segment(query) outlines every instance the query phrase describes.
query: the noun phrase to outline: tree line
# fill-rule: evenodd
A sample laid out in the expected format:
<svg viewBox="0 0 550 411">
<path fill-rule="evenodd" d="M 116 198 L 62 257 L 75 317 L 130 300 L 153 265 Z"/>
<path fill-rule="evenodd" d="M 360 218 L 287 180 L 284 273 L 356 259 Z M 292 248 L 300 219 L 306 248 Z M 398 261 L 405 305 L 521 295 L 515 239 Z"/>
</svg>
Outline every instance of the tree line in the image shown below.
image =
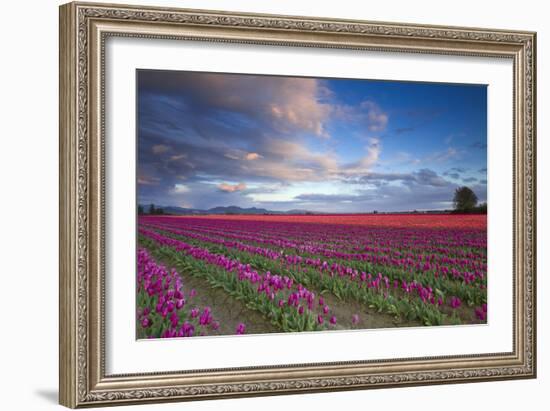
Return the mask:
<svg viewBox="0 0 550 411">
<path fill-rule="evenodd" d="M 142 205 L 138 205 L 138 214 L 141 215 L 147 214 L 152 215 L 162 215 L 166 214 L 163 209 L 164 208 L 159 207 L 155 207 L 155 205 L 151 203 L 146 212 Z"/>
</svg>

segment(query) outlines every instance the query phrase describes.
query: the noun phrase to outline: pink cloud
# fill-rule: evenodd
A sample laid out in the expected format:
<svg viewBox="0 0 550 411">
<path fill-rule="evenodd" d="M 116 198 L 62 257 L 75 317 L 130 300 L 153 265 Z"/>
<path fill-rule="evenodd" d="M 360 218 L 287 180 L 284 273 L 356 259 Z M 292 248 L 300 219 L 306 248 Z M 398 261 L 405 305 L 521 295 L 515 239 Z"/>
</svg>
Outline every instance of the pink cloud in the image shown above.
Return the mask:
<svg viewBox="0 0 550 411">
<path fill-rule="evenodd" d="M 235 192 L 242 191 L 246 189 L 246 185 L 245 183 L 231 184 L 226 183 L 222 183 L 217 186 L 219 190 L 230 193 Z"/>
<path fill-rule="evenodd" d="M 143 175 L 139 175 L 137 180 L 139 185 L 157 185 L 160 181 L 160 179 L 155 177 L 151 177 Z"/>
<path fill-rule="evenodd" d="M 375 103 L 371 101 L 363 101 L 360 105 L 361 109 L 368 111 L 366 114 L 368 125 L 369 130 L 375 132 L 383 131 L 386 127 L 388 122 L 389 117 L 387 113 L 383 112 L 379 106 Z"/>
<path fill-rule="evenodd" d="M 248 153 L 245 155 L 245 159 L 250 161 L 252 160 L 256 160 L 261 158 L 264 157 L 257 153 L 251 152 L 252 153 Z"/>
</svg>

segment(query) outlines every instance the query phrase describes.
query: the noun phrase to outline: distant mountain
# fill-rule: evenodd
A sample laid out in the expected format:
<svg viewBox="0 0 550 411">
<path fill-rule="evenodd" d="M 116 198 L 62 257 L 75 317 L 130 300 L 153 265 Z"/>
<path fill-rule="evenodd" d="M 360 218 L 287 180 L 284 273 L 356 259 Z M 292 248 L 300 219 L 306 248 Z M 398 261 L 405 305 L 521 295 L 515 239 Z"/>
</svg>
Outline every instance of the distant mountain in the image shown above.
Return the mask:
<svg viewBox="0 0 550 411">
<path fill-rule="evenodd" d="M 202 214 L 203 210 L 192 209 L 190 208 L 185 208 L 174 206 L 167 206 L 163 207 L 157 207 L 163 209 L 164 212 L 170 214 L 184 215 L 185 214 Z M 148 210 L 148 206 L 143 208 L 147 211 Z"/>
<path fill-rule="evenodd" d="M 252 215 L 259 214 L 257 215 L 268 214 L 314 214 L 311 211 L 295 209 L 287 211 L 275 211 L 262 208 L 251 207 L 249 208 L 244 208 L 237 206 L 220 206 L 208 209 L 207 210 L 199 209 L 186 208 L 174 206 L 156 206 L 157 209 L 162 209 L 165 214 L 180 215 L 196 215 L 219 214 L 241 214 Z M 149 205 L 140 205 L 145 211 L 147 213 L 149 209 Z"/>
<path fill-rule="evenodd" d="M 252 208 L 243 208 L 236 206 L 218 206 L 220 207 L 215 207 L 207 210 L 206 213 L 211 214 L 268 214 L 275 213 L 280 214 L 280 212 L 269 211 L 269 210 L 262 208 L 250 207 Z"/>
</svg>

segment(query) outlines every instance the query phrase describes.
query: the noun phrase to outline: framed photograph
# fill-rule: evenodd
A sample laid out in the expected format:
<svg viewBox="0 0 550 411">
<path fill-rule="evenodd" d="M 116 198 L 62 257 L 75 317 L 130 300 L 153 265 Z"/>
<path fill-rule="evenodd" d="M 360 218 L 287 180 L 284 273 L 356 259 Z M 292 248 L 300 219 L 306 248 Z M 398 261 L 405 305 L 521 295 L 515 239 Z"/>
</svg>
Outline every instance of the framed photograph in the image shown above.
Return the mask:
<svg viewBox="0 0 550 411">
<path fill-rule="evenodd" d="M 60 403 L 71 408 L 121 404 L 527 378 L 536 377 L 535 224 L 535 99 L 536 35 L 532 32 L 449 27 L 69 2 L 60 8 Z"/>
</svg>

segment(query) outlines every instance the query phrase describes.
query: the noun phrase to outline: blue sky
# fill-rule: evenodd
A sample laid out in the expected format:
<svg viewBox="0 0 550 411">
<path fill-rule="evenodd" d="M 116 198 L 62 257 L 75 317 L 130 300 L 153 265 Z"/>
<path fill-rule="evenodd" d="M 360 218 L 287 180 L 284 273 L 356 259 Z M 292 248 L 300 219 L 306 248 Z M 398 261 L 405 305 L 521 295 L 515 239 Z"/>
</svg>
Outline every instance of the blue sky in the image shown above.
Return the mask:
<svg viewBox="0 0 550 411">
<path fill-rule="evenodd" d="M 471 187 L 481 201 L 486 201 L 487 183 L 487 107 L 486 86 L 345 79 L 330 79 L 166 71 L 138 70 L 138 201 L 142 204 L 168 205 L 204 209 L 220 206 L 258 207 L 281 211 L 295 209 L 329 212 L 354 212 L 422 210 L 450 208 L 454 189 L 464 185 Z"/>
</svg>

